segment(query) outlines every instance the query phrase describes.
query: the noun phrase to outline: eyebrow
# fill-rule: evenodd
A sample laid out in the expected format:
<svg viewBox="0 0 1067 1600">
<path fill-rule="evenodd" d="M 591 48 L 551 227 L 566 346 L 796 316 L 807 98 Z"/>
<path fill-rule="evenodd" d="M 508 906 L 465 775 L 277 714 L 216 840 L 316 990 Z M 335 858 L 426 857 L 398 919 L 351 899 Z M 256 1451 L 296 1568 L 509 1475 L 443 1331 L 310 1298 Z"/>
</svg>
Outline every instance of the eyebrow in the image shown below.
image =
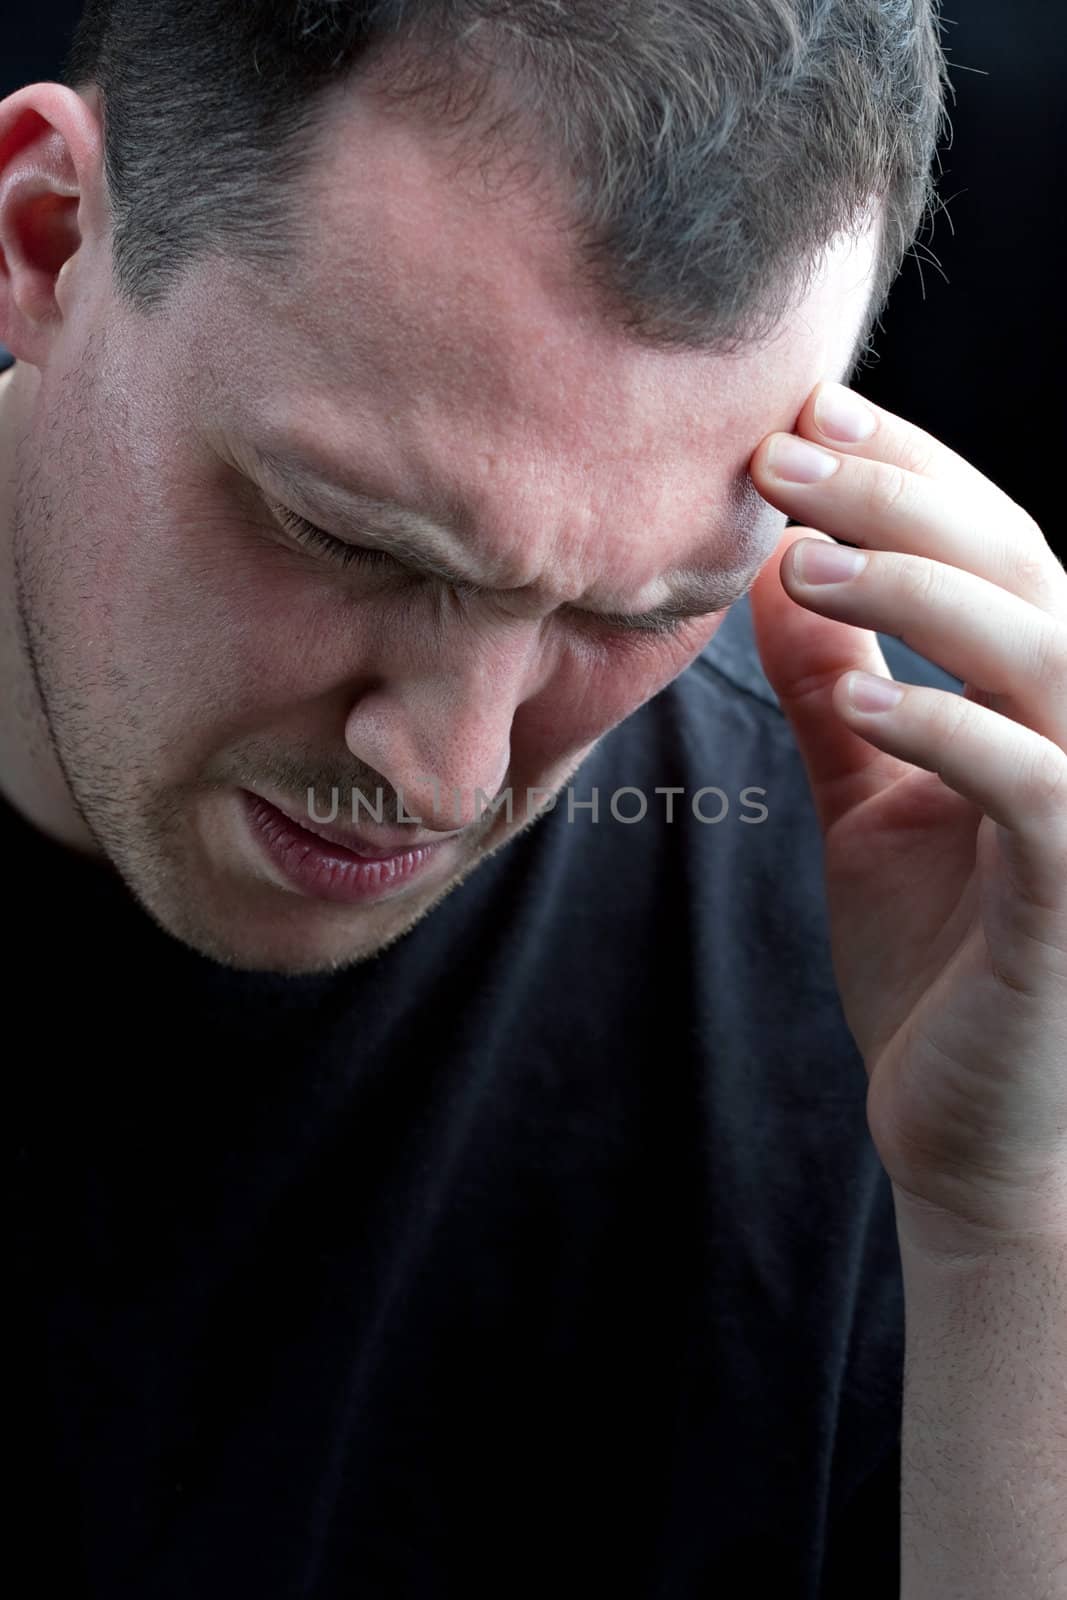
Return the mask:
<svg viewBox="0 0 1067 1600">
<path fill-rule="evenodd" d="M 462 554 L 457 555 L 456 535 L 433 517 L 392 500 L 377 498 L 329 479 L 295 453 L 276 447 L 268 448 L 252 441 L 249 446 L 258 466 L 300 502 L 320 505 L 333 525 L 373 538 L 376 546 L 414 572 L 472 594 L 492 594 L 494 585 L 463 565 Z M 743 569 L 690 571 L 678 574 L 670 599 L 643 614 L 593 611 L 567 604 L 563 609 L 592 617 L 623 629 L 652 630 L 678 620 L 709 616 L 737 602 L 746 594 L 758 575 L 748 562 Z M 732 489 L 732 501 L 748 482 L 747 472 L 740 472 Z M 500 590 L 516 587 L 498 580 Z M 489 577 L 499 580 L 505 576 L 500 570 Z"/>
</svg>

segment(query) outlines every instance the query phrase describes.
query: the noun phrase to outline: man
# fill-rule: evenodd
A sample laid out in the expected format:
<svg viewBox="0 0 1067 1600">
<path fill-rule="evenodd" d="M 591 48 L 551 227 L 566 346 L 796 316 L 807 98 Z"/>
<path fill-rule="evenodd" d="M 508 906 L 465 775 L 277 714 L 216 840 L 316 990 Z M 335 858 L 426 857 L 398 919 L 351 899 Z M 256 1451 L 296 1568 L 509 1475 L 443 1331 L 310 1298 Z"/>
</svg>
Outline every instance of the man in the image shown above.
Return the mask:
<svg viewBox="0 0 1067 1600">
<path fill-rule="evenodd" d="M 816 810 L 794 739 L 756 648 L 747 592 L 772 577 L 759 644 L 773 662 L 774 556 L 793 495 L 759 442 L 817 428 L 809 397 L 849 378 L 883 295 L 889 210 L 869 196 L 812 256 L 783 262 L 760 229 L 771 322 L 733 349 L 725 299 L 715 340 L 686 339 L 676 272 L 583 273 L 573 193 L 488 7 L 489 105 L 516 115 L 506 155 L 477 111 L 474 169 L 440 100 L 392 94 L 407 65 L 476 32 L 471 17 L 423 6 L 429 53 L 389 5 L 366 72 L 322 76 L 301 163 L 286 165 L 298 72 L 366 7 L 247 7 L 233 29 L 207 0 L 198 7 L 91 5 L 66 83 L 28 85 L 0 105 L 0 335 L 16 361 L 0 382 L 3 704 L 0 751 L 16 996 L 30 998 L 19 1061 L 25 1520 L 39 1587 L 96 1597 L 587 1593 L 690 1596 L 743 1584 L 792 1595 L 898 1594 L 903 1303 L 891 1188 L 865 1125 L 865 1030 L 846 1024 L 829 957 Z M 169 51 L 186 52 L 189 82 L 234 86 L 232 133 L 284 83 L 293 97 L 268 148 L 299 221 L 283 249 L 257 232 L 221 249 L 249 180 L 239 162 L 182 182 L 174 174 L 212 119 L 184 123 L 138 198 L 127 160 L 151 170 L 149 122 L 123 143 L 123 117 L 162 111 L 171 89 L 147 83 Z M 649 71 L 668 15 L 695 59 L 733 8 L 633 8 Z M 887 635 L 884 660 L 902 681 L 958 692 L 961 680 Z M 601 49 L 607 9 L 575 6 L 573 51 Z M 765 4 L 784 52 L 804 8 Z M 804 104 L 805 57 L 766 126 Z M 553 7 L 513 6 L 513 26 L 546 30 Z M 211 248 L 182 255 L 213 203 Z"/>
</svg>

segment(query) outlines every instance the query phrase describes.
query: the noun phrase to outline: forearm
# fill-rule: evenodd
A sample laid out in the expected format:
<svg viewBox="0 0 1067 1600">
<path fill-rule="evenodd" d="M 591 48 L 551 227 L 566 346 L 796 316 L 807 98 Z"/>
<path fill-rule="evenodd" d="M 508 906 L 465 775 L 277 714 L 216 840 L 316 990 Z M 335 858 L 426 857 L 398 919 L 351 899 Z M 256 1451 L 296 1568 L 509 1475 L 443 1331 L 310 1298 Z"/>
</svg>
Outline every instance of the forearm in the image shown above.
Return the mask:
<svg viewBox="0 0 1067 1600">
<path fill-rule="evenodd" d="M 905 1297 L 905 1363 L 903 1409 L 901 1511 L 901 1600 L 1067 1600 L 1067 1245 L 1016 1246 L 987 1261 L 949 1263 L 914 1242 L 897 1214 Z"/>
</svg>

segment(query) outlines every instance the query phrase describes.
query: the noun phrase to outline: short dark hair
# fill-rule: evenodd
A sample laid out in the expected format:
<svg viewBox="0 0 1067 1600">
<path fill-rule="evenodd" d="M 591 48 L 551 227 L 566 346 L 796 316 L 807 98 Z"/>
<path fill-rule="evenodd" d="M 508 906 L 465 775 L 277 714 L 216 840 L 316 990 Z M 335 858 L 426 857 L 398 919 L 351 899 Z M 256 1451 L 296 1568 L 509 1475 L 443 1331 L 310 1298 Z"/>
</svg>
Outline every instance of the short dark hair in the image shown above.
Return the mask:
<svg viewBox="0 0 1067 1600">
<path fill-rule="evenodd" d="M 603 294 L 605 310 L 638 338 L 662 346 L 733 352 L 769 336 L 805 293 L 829 241 L 863 226 L 873 199 L 881 218 L 880 247 L 864 345 L 908 251 L 936 205 L 931 163 L 944 130 L 947 75 L 934 0 L 242 0 L 87 0 L 62 73 L 67 87 L 100 89 L 116 290 L 127 305 L 147 317 L 160 308 L 185 268 L 213 252 L 277 273 L 315 236 L 302 201 L 330 90 L 361 82 L 403 114 L 429 113 L 483 167 L 515 149 L 564 201 L 577 266 Z"/>
</svg>

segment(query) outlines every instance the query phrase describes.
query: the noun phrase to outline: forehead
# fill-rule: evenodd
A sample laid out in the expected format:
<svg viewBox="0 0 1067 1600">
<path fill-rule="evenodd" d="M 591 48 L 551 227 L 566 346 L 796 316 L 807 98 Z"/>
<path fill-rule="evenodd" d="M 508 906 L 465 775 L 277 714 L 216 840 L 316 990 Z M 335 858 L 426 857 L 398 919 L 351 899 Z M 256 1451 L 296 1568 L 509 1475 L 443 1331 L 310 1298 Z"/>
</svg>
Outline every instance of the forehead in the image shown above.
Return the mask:
<svg viewBox="0 0 1067 1600">
<path fill-rule="evenodd" d="M 383 117 L 372 102 L 348 92 L 326 124 L 306 201 L 312 236 L 293 268 L 269 281 L 228 261 L 191 292 L 196 327 L 193 344 L 214 376 L 211 403 L 228 426 L 287 439 L 320 462 L 418 505 L 461 504 L 495 550 L 527 563 L 531 582 L 551 562 L 575 584 L 590 578 L 607 534 L 620 581 L 638 586 L 663 570 L 665 537 L 679 563 L 701 553 L 729 564 L 747 530 L 754 543 L 744 556 L 758 565 L 771 547 L 759 548 L 758 523 L 772 545 L 783 523 L 747 484 L 746 461 L 765 432 L 790 427 L 814 381 L 843 371 L 865 317 L 875 240 L 837 240 L 807 296 L 770 344 L 733 357 L 649 349 L 607 325 L 574 274 L 563 224 L 540 199 L 510 192 L 488 197 L 478 174 L 457 174 L 448 153 L 425 124 Z M 221 367 L 219 349 L 240 350 L 240 361 Z"/>
</svg>

